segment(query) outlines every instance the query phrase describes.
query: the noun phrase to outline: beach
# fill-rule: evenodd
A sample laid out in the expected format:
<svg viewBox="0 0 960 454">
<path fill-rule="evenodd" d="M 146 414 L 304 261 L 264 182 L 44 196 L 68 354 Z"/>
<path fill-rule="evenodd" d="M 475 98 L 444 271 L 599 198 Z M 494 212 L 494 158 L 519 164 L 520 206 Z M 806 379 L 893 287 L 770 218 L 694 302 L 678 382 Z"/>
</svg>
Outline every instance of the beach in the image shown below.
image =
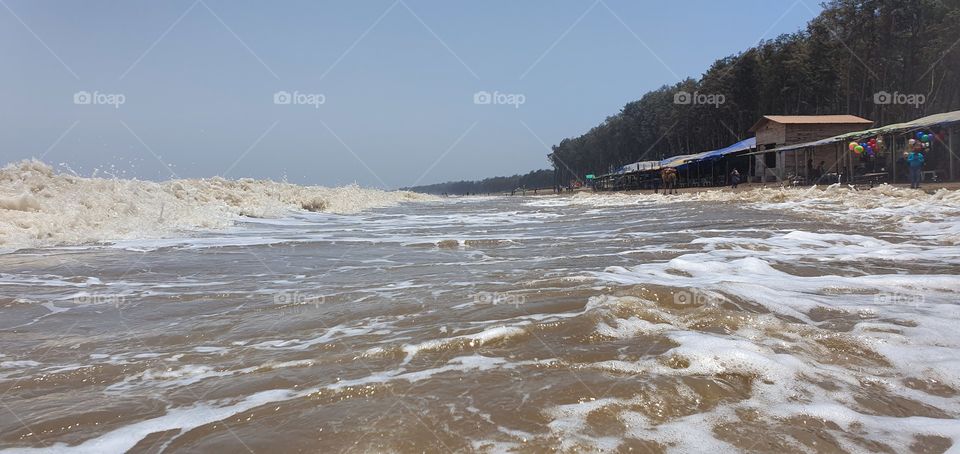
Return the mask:
<svg viewBox="0 0 960 454">
<path fill-rule="evenodd" d="M 232 451 L 417 452 L 596 451 L 940 452 L 960 440 L 960 336 L 955 328 L 960 320 L 960 193 L 945 189 L 925 192 L 887 186 L 864 190 L 837 186 L 814 188 L 744 188 L 737 191 L 684 191 L 675 197 L 642 193 L 581 193 L 559 196 L 432 198 L 369 192 L 369 205 L 357 205 L 357 192 L 324 191 L 324 208 L 307 211 L 294 199 L 251 217 L 252 201 L 242 214 L 228 198 L 181 199 L 178 213 L 206 213 L 223 223 L 199 222 L 115 238 L 117 227 L 157 207 L 142 204 L 102 222 L 103 236 L 89 223 L 80 237 L 47 237 L 0 254 L 0 391 L 7 416 L 0 418 L 0 446 L 9 452 Z M 24 215 L 40 217 L 61 198 L 82 196 L 41 191 Z M 123 180 L 112 182 L 120 198 L 146 189 Z M 52 189 L 59 178 L 17 170 Z M 248 193 L 275 186 L 249 183 Z M 166 183 L 150 200 L 165 200 Z M 75 178 L 70 185 L 107 184 Z"/>
<path fill-rule="evenodd" d="M 866 1 L 637 2 L 626 0 L 490 2 L 383 0 L 356 2 L 184 0 L 156 2 L 0 0 L 0 33 L 6 65 L 0 85 L 0 454 L 203 453 L 595 453 L 960 454 L 960 0 Z"/>
</svg>

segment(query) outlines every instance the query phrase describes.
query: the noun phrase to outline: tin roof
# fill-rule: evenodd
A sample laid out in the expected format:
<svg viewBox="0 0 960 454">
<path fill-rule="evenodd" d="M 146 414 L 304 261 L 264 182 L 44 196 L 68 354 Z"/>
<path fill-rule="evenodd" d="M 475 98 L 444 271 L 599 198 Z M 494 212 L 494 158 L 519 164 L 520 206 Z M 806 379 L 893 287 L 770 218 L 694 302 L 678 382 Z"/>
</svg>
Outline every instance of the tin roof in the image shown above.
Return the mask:
<svg viewBox="0 0 960 454">
<path fill-rule="evenodd" d="M 795 116 L 771 115 L 765 115 L 748 131 L 754 132 L 767 122 L 773 122 L 783 124 L 872 124 L 873 121 L 852 115 L 817 115 Z"/>
</svg>

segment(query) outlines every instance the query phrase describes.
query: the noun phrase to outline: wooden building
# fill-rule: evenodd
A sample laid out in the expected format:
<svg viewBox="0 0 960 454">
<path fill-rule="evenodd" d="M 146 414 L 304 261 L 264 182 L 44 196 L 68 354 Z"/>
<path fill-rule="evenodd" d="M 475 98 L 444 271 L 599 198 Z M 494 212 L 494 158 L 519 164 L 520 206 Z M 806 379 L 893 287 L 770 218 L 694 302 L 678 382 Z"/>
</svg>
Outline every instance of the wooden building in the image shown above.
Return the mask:
<svg viewBox="0 0 960 454">
<path fill-rule="evenodd" d="M 753 155 L 776 154 L 779 162 L 784 162 L 787 178 L 793 184 L 840 183 L 866 184 L 889 183 L 906 183 L 908 178 L 905 153 L 910 150 L 909 139 L 916 139 L 918 132 L 933 134 L 933 138 L 924 150 L 925 162 L 922 174 L 923 182 L 957 181 L 960 176 L 960 163 L 957 139 L 960 135 L 960 110 L 932 115 L 909 121 L 866 130 L 848 132 L 827 138 L 758 151 Z M 875 138 L 880 145 L 874 154 L 857 154 L 849 151 L 849 143 L 863 141 Z M 818 168 L 813 173 L 807 167 L 804 162 L 812 162 Z"/>
<path fill-rule="evenodd" d="M 776 116 L 770 115 L 761 118 L 749 131 L 755 133 L 757 151 L 750 174 L 753 181 L 782 181 L 788 178 L 786 169 L 788 165 L 781 153 L 761 152 L 786 146 L 814 141 L 868 128 L 874 123 L 870 120 L 851 115 Z"/>
</svg>

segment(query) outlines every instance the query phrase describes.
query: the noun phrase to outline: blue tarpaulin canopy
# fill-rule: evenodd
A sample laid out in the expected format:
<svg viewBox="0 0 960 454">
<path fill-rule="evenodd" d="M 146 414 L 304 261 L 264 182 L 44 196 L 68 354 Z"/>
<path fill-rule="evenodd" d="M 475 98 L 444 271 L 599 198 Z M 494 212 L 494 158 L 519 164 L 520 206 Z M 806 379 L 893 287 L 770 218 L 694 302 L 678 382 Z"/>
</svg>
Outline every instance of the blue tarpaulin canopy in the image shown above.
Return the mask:
<svg viewBox="0 0 960 454">
<path fill-rule="evenodd" d="M 720 149 L 693 154 L 671 157 L 660 162 L 661 166 L 666 167 L 673 167 L 677 168 L 701 161 L 707 161 L 721 158 L 727 155 L 738 152 L 747 151 L 756 147 L 756 138 L 752 137 Z"/>
<path fill-rule="evenodd" d="M 723 148 L 707 152 L 699 156 L 699 160 L 704 160 L 717 159 L 729 154 L 748 150 L 756 147 L 756 137 L 752 137 L 736 143 Z"/>
<path fill-rule="evenodd" d="M 623 173 L 634 172 L 644 170 L 654 169 L 658 167 L 660 163 L 659 161 L 641 161 L 629 164 L 628 164 L 620 168 L 617 173 Z"/>
<path fill-rule="evenodd" d="M 690 154 L 686 155 L 683 155 L 667 158 L 659 162 L 661 167 L 678 167 L 687 163 L 697 158 L 698 154 Z"/>
</svg>

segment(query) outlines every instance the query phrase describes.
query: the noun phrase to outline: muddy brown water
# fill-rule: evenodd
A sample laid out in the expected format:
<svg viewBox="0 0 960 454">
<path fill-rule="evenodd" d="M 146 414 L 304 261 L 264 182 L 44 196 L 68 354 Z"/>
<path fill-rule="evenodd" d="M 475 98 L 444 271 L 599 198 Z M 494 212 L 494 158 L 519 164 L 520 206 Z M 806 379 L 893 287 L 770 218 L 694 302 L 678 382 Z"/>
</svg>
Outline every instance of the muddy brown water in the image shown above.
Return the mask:
<svg viewBox="0 0 960 454">
<path fill-rule="evenodd" d="M 663 202 L 646 197 L 625 205 L 596 203 L 590 198 L 473 198 L 379 209 L 355 215 L 298 214 L 282 221 L 252 220 L 226 232 L 197 233 L 174 239 L 21 251 L 0 255 L 0 447 L 14 452 L 40 450 L 90 452 L 658 452 L 681 451 L 831 452 L 944 452 L 960 432 L 957 364 L 960 276 L 956 246 L 835 215 L 825 206 L 821 215 L 744 203 Z"/>
</svg>

